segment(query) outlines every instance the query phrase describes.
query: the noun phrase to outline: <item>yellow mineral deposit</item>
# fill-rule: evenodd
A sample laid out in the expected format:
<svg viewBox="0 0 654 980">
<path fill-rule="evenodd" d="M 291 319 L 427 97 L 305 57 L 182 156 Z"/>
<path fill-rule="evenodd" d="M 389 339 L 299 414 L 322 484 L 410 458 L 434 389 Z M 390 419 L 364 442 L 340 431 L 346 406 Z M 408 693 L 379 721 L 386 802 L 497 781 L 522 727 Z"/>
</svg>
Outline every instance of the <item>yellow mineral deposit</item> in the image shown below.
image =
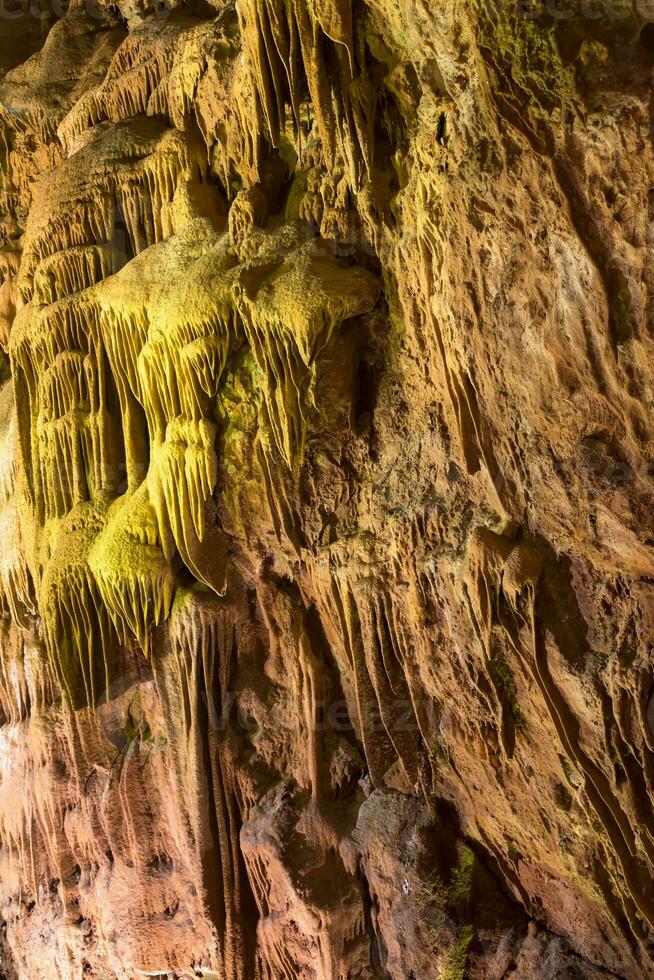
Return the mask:
<svg viewBox="0 0 654 980">
<path fill-rule="evenodd" d="M 30 5 L 21 2 L 0 12 L 0 972 L 8 980 L 131 980 L 143 976 L 232 980 L 654 979 L 654 500 L 651 403 L 654 386 L 653 20 L 648 4 L 619 0 L 564 4 L 463 0 L 128 0 Z"/>
</svg>

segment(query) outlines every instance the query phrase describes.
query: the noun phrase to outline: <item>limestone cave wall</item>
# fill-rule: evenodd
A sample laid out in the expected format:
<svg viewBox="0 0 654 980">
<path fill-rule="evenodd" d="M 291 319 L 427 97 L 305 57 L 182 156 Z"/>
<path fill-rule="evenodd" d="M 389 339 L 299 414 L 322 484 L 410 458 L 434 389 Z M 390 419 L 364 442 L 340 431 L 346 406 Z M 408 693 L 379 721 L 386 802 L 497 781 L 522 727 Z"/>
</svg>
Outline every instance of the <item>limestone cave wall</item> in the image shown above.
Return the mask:
<svg viewBox="0 0 654 980">
<path fill-rule="evenodd" d="M 0 971 L 7 980 L 133 980 L 141 976 L 225 980 L 492 980 L 654 977 L 654 343 L 654 5 L 646 0 L 308 0 L 73 1 L 67 9 L 15 0 L 0 10 Z"/>
</svg>

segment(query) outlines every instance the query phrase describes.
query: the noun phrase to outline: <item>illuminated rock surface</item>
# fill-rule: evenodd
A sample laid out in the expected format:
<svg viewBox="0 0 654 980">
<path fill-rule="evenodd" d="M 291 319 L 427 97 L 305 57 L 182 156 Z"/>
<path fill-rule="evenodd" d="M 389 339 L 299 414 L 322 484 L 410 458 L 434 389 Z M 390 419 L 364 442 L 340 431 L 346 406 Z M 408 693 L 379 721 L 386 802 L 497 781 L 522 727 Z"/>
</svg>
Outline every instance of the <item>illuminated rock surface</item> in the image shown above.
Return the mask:
<svg viewBox="0 0 654 980">
<path fill-rule="evenodd" d="M 570 3 L 574 17 L 533 16 L 540 4 L 459 0 L 213 0 L 153 11 L 146 0 L 119 0 L 103 9 L 75 3 L 63 19 L 17 8 L 0 19 L 1 230 L 0 360 L 0 976 L 30 980 L 162 976 L 232 980 L 385 980 L 654 977 L 654 445 L 654 185 L 653 128 L 654 10 L 645 2 Z"/>
</svg>

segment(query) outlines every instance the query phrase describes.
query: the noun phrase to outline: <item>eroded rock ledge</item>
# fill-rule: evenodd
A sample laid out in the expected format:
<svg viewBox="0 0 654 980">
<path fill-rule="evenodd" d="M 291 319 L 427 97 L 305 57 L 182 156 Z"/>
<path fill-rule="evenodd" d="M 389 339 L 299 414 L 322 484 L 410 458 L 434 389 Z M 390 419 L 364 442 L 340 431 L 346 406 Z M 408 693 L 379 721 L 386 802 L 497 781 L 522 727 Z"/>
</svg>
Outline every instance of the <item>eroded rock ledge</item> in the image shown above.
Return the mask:
<svg viewBox="0 0 654 980">
<path fill-rule="evenodd" d="M 0 343 L 0 973 L 9 979 L 208 977 L 224 980 L 384 980 L 654 977 L 654 507 L 652 457 L 654 243 L 654 8 L 646 2 L 551 3 L 467 0 L 216 0 L 152 9 L 145 0 L 73 5 L 65 15 L 20 5 L 0 18 L 1 239 Z"/>
</svg>

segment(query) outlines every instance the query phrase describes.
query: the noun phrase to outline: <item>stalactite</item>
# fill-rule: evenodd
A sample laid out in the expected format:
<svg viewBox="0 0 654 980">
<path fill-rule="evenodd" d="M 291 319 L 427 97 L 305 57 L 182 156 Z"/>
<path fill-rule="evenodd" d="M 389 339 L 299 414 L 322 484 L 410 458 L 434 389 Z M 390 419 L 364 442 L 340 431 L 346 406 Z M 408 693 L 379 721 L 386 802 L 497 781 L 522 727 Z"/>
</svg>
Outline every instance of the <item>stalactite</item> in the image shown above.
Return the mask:
<svg viewBox="0 0 654 980">
<path fill-rule="evenodd" d="M 171 648 L 177 672 L 161 678 L 165 683 L 164 702 L 170 710 L 179 704 L 182 714 L 169 715 L 168 725 L 180 754 L 177 770 L 180 780 L 179 793 L 185 802 L 195 857 L 218 934 L 220 962 L 225 975 L 241 980 L 246 978 L 247 958 L 242 931 L 241 907 L 243 886 L 238 856 L 238 816 L 235 798 L 234 778 L 227 745 L 226 716 L 232 658 L 234 654 L 234 627 L 227 610 L 211 592 L 197 586 L 190 590 L 178 589 L 170 621 Z M 217 826 L 216 851 L 207 848 L 211 825 Z"/>
<path fill-rule="evenodd" d="M 89 563 L 89 553 L 95 539 L 104 526 L 105 516 L 89 503 L 82 503 L 69 513 L 60 530 L 57 547 L 48 564 L 41 587 L 40 605 L 43 613 L 45 637 L 53 672 L 72 705 L 95 705 L 100 697 L 109 690 L 112 680 L 112 665 L 116 644 L 115 634 Z"/>
<path fill-rule="evenodd" d="M 279 145 L 280 134 L 284 131 L 286 106 L 290 107 L 295 125 L 300 129 L 301 82 L 307 84 L 328 169 L 334 169 L 339 155 L 347 166 L 353 188 L 358 188 L 364 172 L 372 164 L 372 130 L 374 101 L 359 43 L 355 38 L 352 8 L 349 0 L 338 3 L 307 4 L 304 0 L 289 0 L 281 5 L 264 0 L 239 0 L 237 6 L 248 66 L 252 74 L 261 118 L 274 145 Z"/>
<path fill-rule="evenodd" d="M 375 303 L 378 284 L 365 270 L 340 268 L 327 253 L 310 246 L 300 250 L 268 279 L 264 276 L 251 293 L 246 289 L 240 297 L 239 308 L 247 338 L 265 379 L 264 396 L 268 422 L 275 447 L 292 469 L 302 457 L 306 432 L 305 404 L 311 405 L 315 365 L 320 352 L 328 343 L 334 330 L 346 320 L 369 311 Z M 328 288 L 333 276 L 338 276 L 339 287 L 336 293 Z"/>
<path fill-rule="evenodd" d="M 76 155 L 74 163 L 67 161 L 48 178 L 41 179 L 37 189 L 33 213 L 50 208 L 57 201 L 65 216 L 59 215 L 29 236 L 19 279 L 19 289 L 26 300 L 32 297 L 34 276 L 39 265 L 61 251 L 89 248 L 105 243 L 123 252 L 127 249 L 136 252 L 170 235 L 172 230 L 165 213 L 182 173 L 191 165 L 187 146 L 174 130 L 165 131 L 155 119 L 145 128 L 129 120 L 121 126 L 108 131 L 93 143 L 94 154 L 87 145 Z M 85 185 L 80 186 L 76 179 L 79 155 L 88 158 L 89 173 Z M 108 165 L 103 172 L 101 163 L 103 157 Z M 127 145 L 122 149 L 119 132 Z"/>
<path fill-rule="evenodd" d="M 118 499 L 107 514 L 107 526 L 97 537 L 89 555 L 89 566 L 93 574 L 103 601 L 110 614 L 119 637 L 126 644 L 130 636 L 137 640 L 145 652 L 149 652 L 150 630 L 168 618 L 172 605 L 175 582 L 173 570 L 164 557 L 159 538 L 156 516 L 148 496 L 145 482 L 133 495 Z"/>
<path fill-rule="evenodd" d="M 52 305 L 61 299 L 76 293 L 80 293 L 118 271 L 122 263 L 120 254 L 110 245 L 92 245 L 75 247 L 54 253 L 40 263 L 36 270 L 34 278 L 34 304 L 39 305 Z"/>
</svg>

